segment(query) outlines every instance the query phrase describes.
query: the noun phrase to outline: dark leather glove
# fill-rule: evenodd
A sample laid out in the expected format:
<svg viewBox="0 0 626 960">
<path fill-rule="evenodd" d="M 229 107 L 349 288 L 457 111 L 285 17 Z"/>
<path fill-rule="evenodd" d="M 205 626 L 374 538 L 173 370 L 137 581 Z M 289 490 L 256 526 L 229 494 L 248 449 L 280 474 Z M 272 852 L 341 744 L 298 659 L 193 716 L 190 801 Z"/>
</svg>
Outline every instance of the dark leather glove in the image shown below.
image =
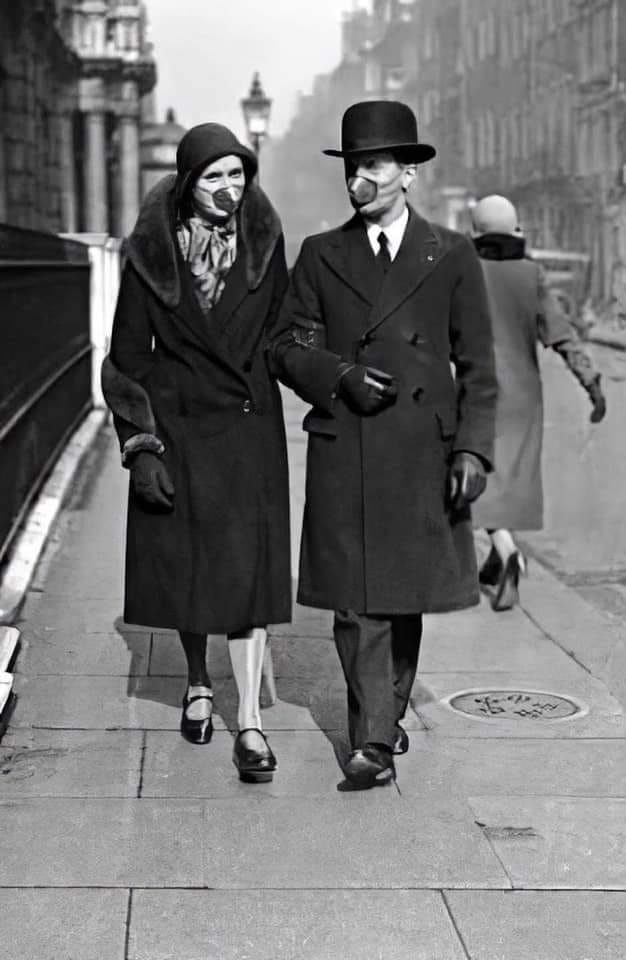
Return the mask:
<svg viewBox="0 0 626 960">
<path fill-rule="evenodd" d="M 449 474 L 449 502 L 456 509 L 462 509 L 474 501 L 484 492 L 486 485 L 486 471 L 480 458 L 469 452 L 457 452 L 453 457 Z"/>
<path fill-rule="evenodd" d="M 391 376 L 381 371 L 359 364 L 341 363 L 338 370 L 339 376 L 337 391 L 345 400 L 347 404 L 354 412 L 364 415 L 372 415 L 393 403 L 397 395 L 397 388 Z"/>
<path fill-rule="evenodd" d="M 606 400 L 600 385 L 601 375 L 597 374 L 589 385 L 587 389 L 593 408 L 589 418 L 592 423 L 598 423 L 603 419 L 606 413 Z"/>
<path fill-rule="evenodd" d="M 173 510 L 174 487 L 166 467 L 161 458 L 153 452 L 141 451 L 134 455 L 130 463 L 131 484 L 135 495 L 145 503 L 155 508 L 165 511 Z"/>
</svg>

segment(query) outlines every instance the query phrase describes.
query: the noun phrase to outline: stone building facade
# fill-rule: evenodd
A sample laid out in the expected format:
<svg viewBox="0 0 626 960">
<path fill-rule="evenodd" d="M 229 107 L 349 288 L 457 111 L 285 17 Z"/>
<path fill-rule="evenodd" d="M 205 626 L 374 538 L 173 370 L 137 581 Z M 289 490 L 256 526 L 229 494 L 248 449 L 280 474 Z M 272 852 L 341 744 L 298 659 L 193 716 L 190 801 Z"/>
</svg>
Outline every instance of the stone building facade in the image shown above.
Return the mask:
<svg viewBox="0 0 626 960">
<path fill-rule="evenodd" d="M 577 252 L 591 256 L 591 297 L 598 307 L 610 306 L 626 320 L 626 4 L 621 0 L 374 0 L 370 12 L 357 10 L 345 15 L 343 63 L 327 78 L 319 78 L 305 105 L 309 123 L 302 128 L 303 111 L 298 111 L 284 139 L 274 145 L 273 180 L 281 180 L 281 157 L 287 143 L 292 169 L 314 157 L 310 180 L 300 186 L 305 193 L 317 192 L 318 207 L 332 224 L 339 221 L 345 209 L 329 212 L 319 174 L 319 149 L 333 114 L 336 126 L 344 105 L 357 99 L 394 97 L 410 104 L 417 112 L 421 137 L 437 145 L 439 156 L 419 172 L 417 203 L 426 214 L 459 229 L 467 229 L 469 203 L 488 192 L 503 192 L 517 203 L 531 246 Z M 326 126 L 315 127 L 321 113 Z M 351 78 L 349 88 L 343 84 L 343 76 Z M 298 226 L 304 228 L 306 217 L 301 216 Z"/>
<path fill-rule="evenodd" d="M 134 224 L 141 196 L 140 145 L 143 101 L 156 84 L 156 68 L 147 30 L 145 3 L 129 0 L 0 0 L 0 220 L 18 226 L 68 233 L 89 232 L 124 236 Z"/>
</svg>

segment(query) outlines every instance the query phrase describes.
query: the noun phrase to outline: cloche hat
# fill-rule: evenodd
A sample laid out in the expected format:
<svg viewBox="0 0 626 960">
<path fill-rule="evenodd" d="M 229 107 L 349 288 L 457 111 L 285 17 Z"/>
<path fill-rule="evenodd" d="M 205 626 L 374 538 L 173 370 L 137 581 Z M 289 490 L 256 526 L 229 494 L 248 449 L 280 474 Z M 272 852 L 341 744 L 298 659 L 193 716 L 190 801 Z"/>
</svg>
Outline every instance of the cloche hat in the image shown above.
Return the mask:
<svg viewBox="0 0 626 960">
<path fill-rule="evenodd" d="M 218 123 L 208 122 L 192 127 L 182 138 L 177 149 L 176 159 L 179 182 L 179 194 L 182 198 L 190 184 L 205 166 L 222 157 L 232 155 L 240 157 L 243 164 L 247 183 L 251 180 L 257 172 L 258 164 L 255 154 L 238 140 L 228 128 Z"/>
<path fill-rule="evenodd" d="M 423 163 L 433 158 L 436 154 L 435 148 L 429 144 L 419 142 L 416 116 L 410 107 L 400 101 L 364 101 L 353 104 L 344 113 L 342 121 L 340 150 L 328 149 L 323 151 L 325 155 L 336 157 L 348 157 L 355 154 L 371 151 L 392 151 L 398 154 L 405 163 Z"/>
</svg>

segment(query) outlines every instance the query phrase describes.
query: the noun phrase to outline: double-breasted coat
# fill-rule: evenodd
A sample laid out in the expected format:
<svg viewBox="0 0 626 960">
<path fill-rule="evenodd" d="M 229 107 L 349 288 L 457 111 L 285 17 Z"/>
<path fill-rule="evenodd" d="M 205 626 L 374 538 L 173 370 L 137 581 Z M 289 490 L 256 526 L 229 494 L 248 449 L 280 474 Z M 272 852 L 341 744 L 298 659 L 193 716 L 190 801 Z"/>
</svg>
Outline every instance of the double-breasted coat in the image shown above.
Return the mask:
<svg viewBox="0 0 626 960">
<path fill-rule="evenodd" d="M 222 297 L 206 318 L 197 301 L 188 266 L 182 259 L 176 239 L 176 178 L 166 176 L 147 197 L 131 238 L 114 321 L 105 393 L 116 414 L 115 420 L 121 444 L 144 427 L 146 413 L 156 436 L 165 444 L 163 459 L 175 486 L 174 510 L 156 514 L 130 491 L 127 528 L 125 620 L 197 633 L 222 632 L 291 619 L 291 580 L 287 458 L 280 392 L 268 366 L 265 346 L 268 330 L 274 323 L 287 281 L 281 225 L 267 198 L 255 184 L 248 187 L 238 216 L 236 261 L 228 274 Z M 144 396 L 143 409 L 129 394 L 128 385 Z"/>
<path fill-rule="evenodd" d="M 271 350 L 280 378 L 313 406 L 302 424 L 308 435 L 306 497 L 300 563 L 299 601 L 305 605 L 370 614 L 401 614 L 454 610 L 479 602 L 475 554 L 469 510 L 452 511 L 446 498 L 449 460 L 455 451 L 471 451 L 491 466 L 496 385 L 494 374 L 491 330 L 480 263 L 469 239 L 428 222 L 411 210 L 400 250 L 382 281 L 362 220 L 356 216 L 340 228 L 306 239 L 296 264 Z M 373 416 L 357 416 L 335 392 L 340 359 L 355 361 L 390 373 L 399 385 L 396 403 Z"/>
</svg>

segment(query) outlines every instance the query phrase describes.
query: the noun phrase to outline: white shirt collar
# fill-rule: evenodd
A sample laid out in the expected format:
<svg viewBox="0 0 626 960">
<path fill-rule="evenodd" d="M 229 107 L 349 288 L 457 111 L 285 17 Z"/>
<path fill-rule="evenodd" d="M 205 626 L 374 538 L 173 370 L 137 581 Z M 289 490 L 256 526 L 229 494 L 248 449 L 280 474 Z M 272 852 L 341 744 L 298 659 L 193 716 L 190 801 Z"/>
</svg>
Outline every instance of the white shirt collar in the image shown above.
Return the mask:
<svg viewBox="0 0 626 960">
<path fill-rule="evenodd" d="M 405 206 L 400 216 L 390 224 L 383 228 L 378 224 L 365 221 L 368 239 L 371 247 L 376 256 L 379 251 L 378 235 L 383 231 L 387 237 L 390 256 L 392 261 L 395 259 L 401 244 L 409 219 L 409 213 L 408 206 Z"/>
</svg>

